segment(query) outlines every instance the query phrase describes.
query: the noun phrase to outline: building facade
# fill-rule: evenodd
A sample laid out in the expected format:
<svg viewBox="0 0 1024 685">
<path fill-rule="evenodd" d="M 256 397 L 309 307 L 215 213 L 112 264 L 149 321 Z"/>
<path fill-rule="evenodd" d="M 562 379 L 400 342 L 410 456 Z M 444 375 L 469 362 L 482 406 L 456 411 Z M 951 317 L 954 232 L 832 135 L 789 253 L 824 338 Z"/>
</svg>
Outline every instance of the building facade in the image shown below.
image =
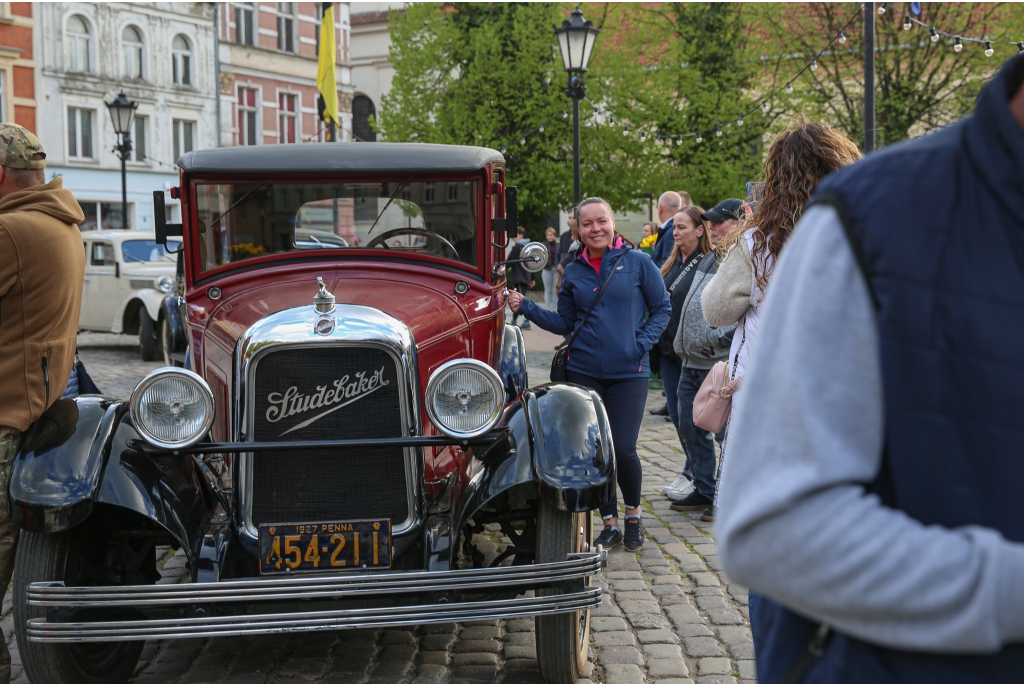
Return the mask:
<svg viewBox="0 0 1024 685">
<path fill-rule="evenodd" d="M 34 23 L 32 3 L 21 2 L 17 3 L 0 3 L 0 121 L 17 123 L 35 133 L 37 127 L 35 89 Z"/>
<path fill-rule="evenodd" d="M 390 91 L 394 72 L 390 59 L 389 11 L 401 11 L 404 6 L 403 2 L 366 2 L 353 5 L 353 12 L 351 16 L 351 56 L 353 85 L 355 90 L 353 101 L 353 133 L 358 140 L 375 141 L 377 137 L 370 123 L 381 109 L 383 97 Z"/>
<path fill-rule="evenodd" d="M 224 146 L 311 142 L 326 140 L 326 130 L 318 115 L 316 83 L 323 3 L 219 2 L 218 20 L 220 87 L 220 144 Z M 353 91 L 351 83 L 349 3 L 333 3 L 337 52 L 335 56 L 340 128 L 337 132 L 337 141 L 351 140 Z"/>
<path fill-rule="evenodd" d="M 65 187 L 74 193 L 86 215 L 82 230 L 128 227 L 150 230 L 154 227 L 152 193 L 178 184 L 175 159 L 189 150 L 217 146 L 217 86 L 215 66 L 215 7 L 210 3 L 53 3 L 35 3 L 36 90 L 43 115 L 38 117 L 37 134 L 47 152 L 47 179 L 62 175 Z M 128 215 L 122 218 L 121 161 L 113 149 L 119 142 L 106 106 L 122 91 L 138 105 L 130 139 L 134 148 L 126 164 Z M 176 203 L 168 198 L 168 219 L 175 220 L 181 215 Z"/>
</svg>

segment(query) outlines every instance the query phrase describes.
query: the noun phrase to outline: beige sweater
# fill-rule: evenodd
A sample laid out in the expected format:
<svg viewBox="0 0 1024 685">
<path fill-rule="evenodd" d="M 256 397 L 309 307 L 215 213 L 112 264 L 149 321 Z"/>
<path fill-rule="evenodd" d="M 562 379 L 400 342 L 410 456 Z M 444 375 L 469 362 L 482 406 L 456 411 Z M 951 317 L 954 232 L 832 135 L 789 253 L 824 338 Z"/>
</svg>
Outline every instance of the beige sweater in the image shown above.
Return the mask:
<svg viewBox="0 0 1024 685">
<path fill-rule="evenodd" d="M 701 306 L 706 322 L 713 327 L 722 327 L 734 325 L 743 317 L 750 305 L 753 279 L 751 258 L 746 240 L 741 239 L 730 249 L 715 275 L 701 294 Z"/>
</svg>

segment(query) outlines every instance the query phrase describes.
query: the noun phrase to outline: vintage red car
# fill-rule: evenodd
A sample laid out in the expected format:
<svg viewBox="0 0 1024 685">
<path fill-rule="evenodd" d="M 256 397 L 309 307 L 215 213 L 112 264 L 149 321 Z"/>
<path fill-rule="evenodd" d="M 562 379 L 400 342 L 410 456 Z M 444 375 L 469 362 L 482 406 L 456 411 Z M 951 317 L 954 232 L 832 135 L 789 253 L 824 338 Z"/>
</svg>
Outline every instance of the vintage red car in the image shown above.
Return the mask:
<svg viewBox="0 0 1024 685">
<path fill-rule="evenodd" d="M 503 320 L 504 248 L 515 227 L 515 189 L 507 186 L 503 155 L 485 148 L 417 144 L 347 143 L 203 150 L 179 160 L 183 225 L 157 225 L 158 241 L 181 234 L 184 320 L 171 322 L 187 345 L 193 371 L 169 366 L 147 375 L 128 400 L 93 395 L 60 401 L 28 431 L 10 477 L 11 514 L 23 530 L 14 581 L 16 628 L 22 661 L 32 681 L 71 682 L 130 677 L 145 640 L 390 626 L 536 615 L 538 661 L 550 682 L 573 682 L 586 662 L 590 611 L 601 599 L 590 580 L 603 567 L 603 550 L 592 548 L 591 513 L 614 489 L 612 442 L 602 401 L 587 389 L 565 384 L 529 385 L 522 334 Z M 155 546 L 168 544 L 185 551 L 192 583 L 156 585 Z M 490 523 L 512 542 L 489 560 L 475 541 Z M 547 250 L 536 244 L 523 249 L 524 266 L 543 268 Z"/>
</svg>

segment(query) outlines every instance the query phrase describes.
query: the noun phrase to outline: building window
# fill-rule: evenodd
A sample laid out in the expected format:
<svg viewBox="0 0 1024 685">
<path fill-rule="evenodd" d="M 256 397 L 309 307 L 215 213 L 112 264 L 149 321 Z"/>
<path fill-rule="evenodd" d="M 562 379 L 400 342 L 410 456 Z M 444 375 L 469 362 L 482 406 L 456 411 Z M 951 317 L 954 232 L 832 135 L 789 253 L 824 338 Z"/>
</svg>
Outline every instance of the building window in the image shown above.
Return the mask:
<svg viewBox="0 0 1024 685">
<path fill-rule="evenodd" d="M 284 93 L 279 93 L 279 142 L 284 143 L 294 143 L 298 142 L 297 117 L 297 102 L 298 98 L 296 94 Z"/>
<path fill-rule="evenodd" d="M 236 43 L 253 46 L 256 44 L 255 38 L 254 7 L 253 3 L 249 2 L 245 3 L 236 3 L 235 8 L 236 38 Z"/>
<path fill-rule="evenodd" d="M 424 203 L 433 203 L 435 200 L 435 182 L 425 182 L 424 185 Z"/>
<path fill-rule="evenodd" d="M 125 78 L 143 79 L 143 52 L 144 46 L 142 36 L 138 29 L 132 26 L 126 26 L 122 33 L 123 64 L 124 74 Z"/>
<path fill-rule="evenodd" d="M 87 22 L 79 15 L 73 15 L 67 20 L 66 65 L 68 71 L 79 72 L 91 72 L 90 47 L 90 34 Z"/>
<path fill-rule="evenodd" d="M 372 118 L 375 117 L 375 107 L 371 99 L 365 96 L 355 96 L 352 102 L 352 131 L 355 139 L 367 142 L 376 142 L 376 134 L 371 125 Z"/>
<path fill-rule="evenodd" d="M 68 149 L 69 157 L 83 159 L 93 159 L 93 110 L 68 107 Z"/>
<path fill-rule="evenodd" d="M 148 120 L 147 117 L 140 116 L 136 116 L 134 120 L 133 157 L 134 162 L 143 162 L 146 160 L 147 140 L 146 132 Z"/>
<path fill-rule="evenodd" d="M 0 71 L 0 123 L 4 123 L 6 120 L 4 113 L 6 110 L 7 99 L 6 86 L 5 72 Z"/>
<path fill-rule="evenodd" d="M 176 161 L 181 155 L 194 150 L 194 143 L 195 123 L 190 121 L 176 119 L 173 120 L 174 136 L 174 160 Z"/>
<path fill-rule="evenodd" d="M 296 23 L 295 10 L 295 3 L 282 3 L 277 3 L 278 8 L 277 29 L 278 50 L 291 53 L 296 53 L 295 47 L 296 43 L 295 34 Z"/>
<path fill-rule="evenodd" d="M 240 145 L 257 145 L 258 126 L 257 89 L 240 87 L 238 91 L 238 132 Z"/>
<path fill-rule="evenodd" d="M 458 198 L 458 184 L 450 182 L 447 185 L 447 202 L 457 202 Z"/>
<path fill-rule="evenodd" d="M 192 85 L 191 70 L 191 50 L 188 42 L 186 38 L 179 34 L 172 40 L 173 78 L 174 84 L 188 86 Z"/>
<path fill-rule="evenodd" d="M 103 202 L 78 200 L 78 202 L 86 219 L 79 225 L 80 231 L 120 229 L 122 225 L 121 217 L 122 213 L 122 204 L 118 202 Z M 134 203 L 129 203 L 128 207 L 129 229 L 134 210 Z M 97 255 L 94 251 L 93 258 L 106 260 L 107 254 Z M 109 254 L 111 260 L 115 257 L 112 250 Z"/>
<path fill-rule="evenodd" d="M 324 13 L 324 4 L 321 2 L 315 2 L 315 38 L 316 42 L 315 55 L 319 58 L 322 24 Z"/>
</svg>

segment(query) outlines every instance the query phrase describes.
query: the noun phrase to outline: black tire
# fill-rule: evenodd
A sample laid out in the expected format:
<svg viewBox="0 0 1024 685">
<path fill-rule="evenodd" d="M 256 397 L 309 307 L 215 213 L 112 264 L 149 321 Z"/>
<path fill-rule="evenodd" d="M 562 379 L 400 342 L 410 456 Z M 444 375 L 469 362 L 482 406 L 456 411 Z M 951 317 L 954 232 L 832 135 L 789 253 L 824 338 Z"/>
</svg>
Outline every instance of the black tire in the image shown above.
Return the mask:
<svg viewBox="0 0 1024 685">
<path fill-rule="evenodd" d="M 68 586 L 76 583 L 80 557 L 77 551 L 81 546 L 83 536 L 79 534 L 75 539 L 73 530 L 55 534 L 41 534 L 21 531 L 14 570 L 13 605 L 17 643 L 24 667 L 30 681 L 40 683 L 91 683 L 126 682 L 133 674 L 144 646 L 144 641 L 70 644 L 39 643 L 28 641 L 27 625 L 28 619 L 45 617 L 45 608 L 27 605 L 27 584 L 43 581 L 64 581 Z"/>
<path fill-rule="evenodd" d="M 140 352 L 142 361 L 154 361 L 156 357 L 156 352 L 158 345 L 156 327 L 153 320 L 149 316 L 147 311 L 143 305 L 139 311 L 139 330 Z"/>
<path fill-rule="evenodd" d="M 169 320 L 166 315 L 162 315 L 160 322 L 160 335 L 159 337 L 165 366 L 176 367 L 182 367 L 183 364 L 171 355 L 175 350 L 175 343 L 174 336 L 170 327 Z"/>
<path fill-rule="evenodd" d="M 535 617 L 538 666 L 546 683 L 573 683 L 578 680 L 587 664 L 590 634 L 590 610 Z M 536 561 L 540 563 L 564 561 L 569 553 L 589 551 L 593 538 L 591 512 L 573 513 L 561 511 L 543 501 L 539 504 Z M 537 591 L 538 596 L 559 594 L 557 590 Z"/>
</svg>

